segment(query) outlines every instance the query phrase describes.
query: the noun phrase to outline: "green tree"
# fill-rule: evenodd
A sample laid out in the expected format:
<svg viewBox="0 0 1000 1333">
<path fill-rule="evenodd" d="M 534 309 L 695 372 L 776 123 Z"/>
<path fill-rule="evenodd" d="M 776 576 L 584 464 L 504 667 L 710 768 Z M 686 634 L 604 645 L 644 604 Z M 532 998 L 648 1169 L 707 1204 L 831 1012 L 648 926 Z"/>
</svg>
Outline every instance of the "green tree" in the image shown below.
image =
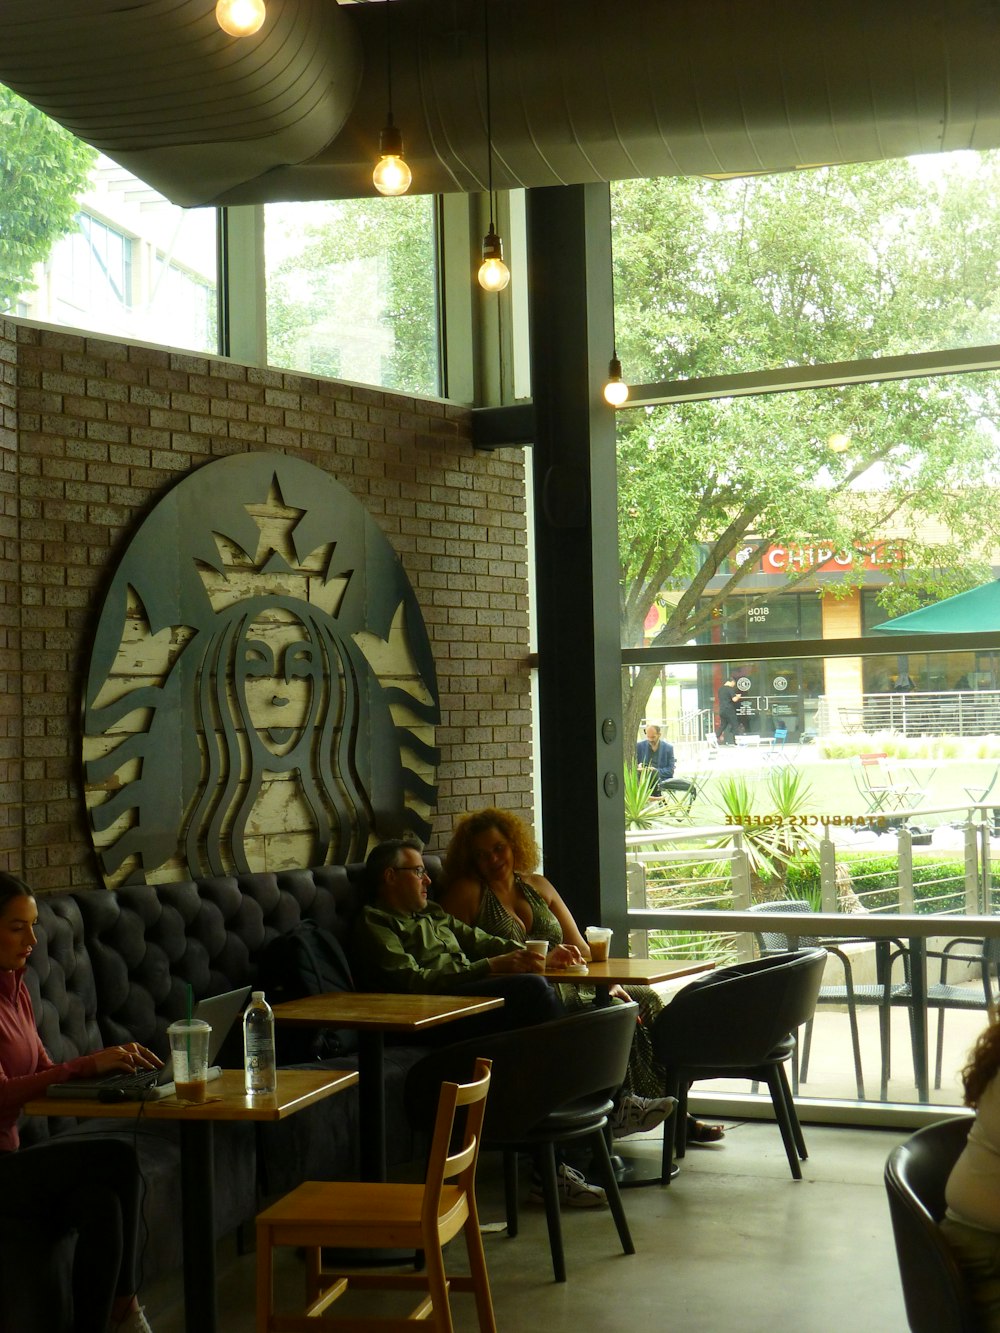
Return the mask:
<svg viewBox="0 0 1000 1333">
<path fill-rule="evenodd" d="M 282 208 L 271 205 L 266 214 L 268 267 L 268 358 L 271 363 L 336 377 L 361 378 L 346 359 L 352 339 L 356 348 L 369 339 L 367 366 L 378 365 L 370 380 L 396 390 L 433 394 L 439 392 L 435 260 L 432 200 L 423 196 L 392 199 L 358 199 Z"/>
<path fill-rule="evenodd" d="M 708 376 L 1000 341 L 1000 159 L 964 153 L 939 179 L 911 160 L 721 182 L 685 178 L 622 183 L 613 195 L 617 340 L 630 381 L 641 382 Z M 893 586 L 880 595 L 888 615 L 907 609 L 929 594 L 945 596 L 988 576 L 983 553 L 1000 542 L 995 503 L 1000 381 L 992 374 L 851 385 L 619 412 L 619 525 L 623 643 L 640 645 L 648 612 L 658 600 L 666 617 L 653 645 L 680 645 L 705 632 L 769 546 L 812 542 L 850 550 L 891 534 L 905 540 L 880 552 L 894 572 Z M 643 667 L 625 683 L 625 734 L 636 735 L 659 667 Z M 770 595 L 779 596 L 811 584 L 807 570 Z M 860 577 L 846 574 L 829 595 L 847 595 Z M 834 453 L 827 442 L 837 433 L 851 437 L 847 451 Z"/>
<path fill-rule="evenodd" d="M 0 309 L 11 310 L 20 294 L 33 288 L 32 267 L 47 258 L 55 241 L 72 230 L 77 208 L 77 196 L 85 189 L 97 152 L 0 84 Z"/>
</svg>

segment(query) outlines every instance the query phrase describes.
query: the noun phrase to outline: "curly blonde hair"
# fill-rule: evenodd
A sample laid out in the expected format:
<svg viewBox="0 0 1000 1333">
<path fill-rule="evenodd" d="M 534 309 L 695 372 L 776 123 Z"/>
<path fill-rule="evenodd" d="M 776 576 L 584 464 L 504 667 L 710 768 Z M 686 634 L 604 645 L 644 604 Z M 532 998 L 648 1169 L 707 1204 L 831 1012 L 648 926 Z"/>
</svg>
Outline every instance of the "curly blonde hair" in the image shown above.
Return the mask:
<svg viewBox="0 0 1000 1333">
<path fill-rule="evenodd" d="M 444 857 L 444 881 L 446 885 L 478 873 L 472 849 L 473 838 L 494 827 L 512 847 L 514 868 L 518 873 L 530 874 L 538 867 L 539 849 L 530 828 L 515 814 L 492 807 L 488 807 L 462 816 L 457 820 Z"/>
<path fill-rule="evenodd" d="M 969 1055 L 968 1061 L 961 1073 L 966 1105 L 973 1108 L 977 1106 L 986 1088 L 1000 1068 L 1000 1015 L 994 1006 L 990 1011 L 990 1017 L 988 1025 L 979 1036 Z"/>
</svg>

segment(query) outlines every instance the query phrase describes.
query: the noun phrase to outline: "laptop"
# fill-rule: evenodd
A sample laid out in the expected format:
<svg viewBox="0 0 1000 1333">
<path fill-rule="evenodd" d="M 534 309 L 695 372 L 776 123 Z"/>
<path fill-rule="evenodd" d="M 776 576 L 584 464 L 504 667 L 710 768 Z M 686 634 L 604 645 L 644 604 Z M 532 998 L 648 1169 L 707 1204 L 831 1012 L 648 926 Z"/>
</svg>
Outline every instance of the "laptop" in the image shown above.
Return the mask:
<svg viewBox="0 0 1000 1333">
<path fill-rule="evenodd" d="M 141 1071 L 136 1073 L 116 1073 L 95 1078 L 70 1080 L 48 1086 L 47 1096 L 55 1098 L 111 1101 L 156 1100 L 175 1094 L 171 1063 L 169 1057 L 162 1069 Z M 210 1081 L 220 1076 L 223 1070 L 215 1062 L 226 1039 L 245 1006 L 251 990 L 249 986 L 202 999 L 196 1004 L 192 1017 L 203 1020 L 211 1025 L 208 1054 L 208 1077 Z"/>
</svg>

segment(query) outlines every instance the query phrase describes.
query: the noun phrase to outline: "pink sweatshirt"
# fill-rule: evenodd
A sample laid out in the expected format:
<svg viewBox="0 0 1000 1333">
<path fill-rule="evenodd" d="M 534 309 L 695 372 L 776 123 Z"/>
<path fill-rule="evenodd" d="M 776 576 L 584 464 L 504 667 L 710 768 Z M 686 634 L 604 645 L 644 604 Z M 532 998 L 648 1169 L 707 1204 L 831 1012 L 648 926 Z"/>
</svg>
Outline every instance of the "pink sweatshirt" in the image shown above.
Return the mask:
<svg viewBox="0 0 1000 1333">
<path fill-rule="evenodd" d="M 15 1151 L 19 1145 L 17 1123 L 23 1104 L 43 1094 L 50 1084 L 94 1075 L 96 1062 L 93 1055 L 85 1055 L 61 1064 L 53 1064 L 43 1046 L 36 1028 L 30 997 L 21 971 L 0 970 L 0 1151 Z"/>
</svg>

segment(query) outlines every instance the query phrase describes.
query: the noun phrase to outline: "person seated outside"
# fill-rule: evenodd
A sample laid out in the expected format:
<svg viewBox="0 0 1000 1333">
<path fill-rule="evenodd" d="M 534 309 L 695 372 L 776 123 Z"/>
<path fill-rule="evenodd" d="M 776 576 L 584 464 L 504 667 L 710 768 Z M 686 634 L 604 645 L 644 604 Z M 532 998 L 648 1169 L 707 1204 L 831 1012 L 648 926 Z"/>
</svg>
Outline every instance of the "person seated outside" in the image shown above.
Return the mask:
<svg viewBox="0 0 1000 1333">
<path fill-rule="evenodd" d="M 697 794 L 693 783 L 680 778 L 675 778 L 675 756 L 672 744 L 662 739 L 660 726 L 650 723 L 645 727 L 645 739 L 636 743 L 636 759 L 637 767 L 653 770 L 657 775 L 657 795 L 666 790 L 689 794 L 689 798 L 692 803 Z"/>
<path fill-rule="evenodd" d="M 975 1325 L 986 1333 L 1000 1333 L 1000 1076 L 1000 1017 L 994 1012 L 986 1029 L 980 1034 L 962 1072 L 965 1104 L 975 1109 L 976 1117 L 965 1146 L 950 1174 L 945 1188 L 946 1214 L 939 1224 L 969 1287 L 980 1321 Z"/>
<path fill-rule="evenodd" d="M 162 1060 L 138 1043 L 128 1043 L 54 1064 L 38 1036 L 24 971 L 36 941 L 37 906 L 31 888 L 12 875 L 0 871 L 0 1215 L 14 1222 L 30 1221 L 49 1229 L 76 1230 L 72 1285 L 75 1333 L 152 1333 L 137 1299 L 137 1249 L 141 1179 L 132 1146 L 117 1140 L 85 1137 L 52 1139 L 21 1151 L 17 1123 L 23 1106 L 58 1081 L 162 1067 Z"/>
<path fill-rule="evenodd" d="M 463 816 L 457 821 L 445 855 L 444 886 L 440 899 L 442 906 L 461 921 L 521 941 L 529 938 L 548 939 L 552 958 L 568 944 L 589 961 L 590 950 L 571 913 L 553 885 L 535 871 L 539 858 L 537 843 L 527 825 L 512 813 L 489 807 Z M 637 1001 L 641 1016 L 633 1040 L 627 1077 L 616 1100 L 612 1131 L 619 1138 L 656 1128 L 673 1113 L 673 1100 L 662 1096 L 664 1074 L 654 1057 L 647 1027 L 664 1003 L 652 987 L 609 987 L 610 999 Z M 571 1009 L 596 1003 L 597 994 L 595 986 L 562 985 L 564 1003 Z M 714 1141 L 722 1137 L 721 1127 L 692 1122 L 690 1133 L 693 1142 Z"/>
</svg>

